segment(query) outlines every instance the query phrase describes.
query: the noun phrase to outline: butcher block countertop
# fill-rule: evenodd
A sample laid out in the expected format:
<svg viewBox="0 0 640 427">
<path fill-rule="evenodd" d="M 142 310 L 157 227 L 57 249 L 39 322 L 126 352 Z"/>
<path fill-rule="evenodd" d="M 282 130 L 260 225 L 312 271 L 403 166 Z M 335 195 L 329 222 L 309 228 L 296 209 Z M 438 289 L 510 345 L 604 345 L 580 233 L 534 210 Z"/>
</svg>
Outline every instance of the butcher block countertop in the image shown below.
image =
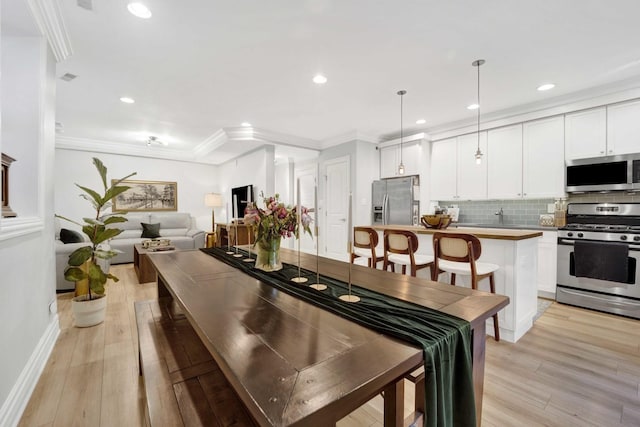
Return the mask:
<svg viewBox="0 0 640 427">
<path fill-rule="evenodd" d="M 373 228 L 379 231 L 390 230 L 406 230 L 411 231 L 417 234 L 434 234 L 435 232 L 454 233 L 463 233 L 472 234 L 479 238 L 503 240 L 511 240 L 515 241 L 528 239 L 543 236 L 542 231 L 495 228 L 456 227 L 449 227 L 443 230 L 429 229 L 422 226 L 396 225 L 385 225 L 383 226 L 373 226 Z"/>
</svg>

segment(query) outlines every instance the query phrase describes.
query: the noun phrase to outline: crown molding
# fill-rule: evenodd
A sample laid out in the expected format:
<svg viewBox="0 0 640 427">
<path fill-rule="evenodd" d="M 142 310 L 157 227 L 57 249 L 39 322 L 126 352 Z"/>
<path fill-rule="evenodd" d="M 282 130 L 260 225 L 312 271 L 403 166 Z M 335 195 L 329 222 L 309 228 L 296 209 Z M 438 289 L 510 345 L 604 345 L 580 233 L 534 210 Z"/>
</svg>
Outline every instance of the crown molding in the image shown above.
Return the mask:
<svg viewBox="0 0 640 427">
<path fill-rule="evenodd" d="M 203 141 L 196 146 L 193 151 L 195 157 L 200 157 L 205 156 L 218 148 L 222 147 L 229 140 L 227 134 L 223 129 L 220 129 L 211 135 Z"/>
<path fill-rule="evenodd" d="M 69 37 L 60 8 L 59 0 L 27 0 L 30 9 L 33 15 L 37 25 L 41 32 L 47 39 L 50 46 L 53 52 L 57 62 L 62 62 L 72 55 L 73 51 Z"/>
<path fill-rule="evenodd" d="M 320 149 L 322 150 L 326 149 L 346 143 L 356 141 L 360 141 L 369 143 L 373 144 L 377 144 L 378 138 L 361 132 L 356 129 L 349 131 L 321 141 L 320 145 Z"/>
<path fill-rule="evenodd" d="M 553 116 L 630 100 L 640 98 L 640 76 L 613 83 L 551 98 L 547 100 L 533 103 L 524 104 L 511 108 L 501 110 L 482 115 L 480 130 L 486 130 L 517 123 L 530 121 Z M 477 132 L 477 122 L 473 119 L 466 119 L 431 127 L 425 130 L 431 135 L 433 141 L 461 135 L 468 133 Z"/>
<path fill-rule="evenodd" d="M 419 132 L 414 134 L 402 137 L 402 143 L 405 144 L 410 143 L 416 141 L 424 141 L 422 140 L 430 141 L 430 136 L 423 132 Z M 377 148 L 382 148 L 391 146 L 400 145 L 400 138 L 396 138 L 398 139 L 394 139 L 383 141 L 377 144 Z"/>
<path fill-rule="evenodd" d="M 110 141 L 64 136 L 56 136 L 56 148 L 80 151 L 84 151 L 140 157 L 157 158 L 161 159 L 182 161 L 196 163 L 203 163 L 212 164 L 199 156 L 195 155 L 193 151 L 186 151 L 171 149 L 155 146 L 151 147 L 143 146 L 138 146 Z"/>
</svg>

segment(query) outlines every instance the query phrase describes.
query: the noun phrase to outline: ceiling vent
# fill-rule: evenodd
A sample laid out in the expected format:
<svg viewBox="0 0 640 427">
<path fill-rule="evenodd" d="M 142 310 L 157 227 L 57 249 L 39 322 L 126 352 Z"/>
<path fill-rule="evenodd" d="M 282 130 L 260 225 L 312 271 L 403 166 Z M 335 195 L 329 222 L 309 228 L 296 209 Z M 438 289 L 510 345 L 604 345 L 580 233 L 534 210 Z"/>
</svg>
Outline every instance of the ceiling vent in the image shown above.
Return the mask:
<svg viewBox="0 0 640 427">
<path fill-rule="evenodd" d="M 77 5 L 82 8 L 87 10 L 92 11 L 92 9 L 93 11 L 92 0 L 77 0 Z"/>
<path fill-rule="evenodd" d="M 78 76 L 71 73 L 66 73 L 60 77 L 60 79 L 68 82 L 74 80 Z"/>
</svg>

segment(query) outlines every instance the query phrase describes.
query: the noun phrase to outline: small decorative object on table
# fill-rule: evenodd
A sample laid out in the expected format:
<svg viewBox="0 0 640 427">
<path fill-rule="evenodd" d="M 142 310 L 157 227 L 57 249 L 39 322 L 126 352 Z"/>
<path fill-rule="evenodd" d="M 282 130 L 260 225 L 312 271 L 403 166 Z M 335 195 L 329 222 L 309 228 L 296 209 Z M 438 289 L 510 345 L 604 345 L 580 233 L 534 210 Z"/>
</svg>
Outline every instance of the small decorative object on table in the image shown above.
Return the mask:
<svg viewBox="0 0 640 427">
<path fill-rule="evenodd" d="M 244 217 L 245 224 L 255 225 L 255 240 L 254 247 L 256 247 L 257 257 L 255 267 L 264 271 L 277 271 L 282 269 L 279 250 L 282 237 L 300 237 L 297 225 L 297 207 L 288 207 L 279 201 L 279 194 L 271 197 L 263 197 L 265 208 L 256 209 Z M 312 221 L 305 206 L 301 206 L 301 225 L 304 231 L 311 235 L 310 225 Z"/>
<path fill-rule="evenodd" d="M 444 214 L 435 214 L 431 215 L 423 215 L 421 218 L 421 222 L 425 228 L 444 229 L 448 227 L 451 222 L 451 216 Z"/>
<path fill-rule="evenodd" d="M 171 245 L 171 240 L 169 239 L 150 239 L 146 240 L 142 240 L 142 247 L 146 249 L 151 248 L 166 247 Z"/>
</svg>

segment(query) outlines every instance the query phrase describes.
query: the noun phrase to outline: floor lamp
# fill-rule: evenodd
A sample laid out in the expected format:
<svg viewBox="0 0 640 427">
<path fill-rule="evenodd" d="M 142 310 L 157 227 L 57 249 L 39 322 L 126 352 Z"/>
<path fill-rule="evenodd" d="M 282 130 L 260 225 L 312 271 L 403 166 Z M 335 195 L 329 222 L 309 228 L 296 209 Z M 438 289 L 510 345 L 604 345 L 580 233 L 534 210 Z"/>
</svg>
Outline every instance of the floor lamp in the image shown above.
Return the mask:
<svg viewBox="0 0 640 427">
<path fill-rule="evenodd" d="M 215 208 L 223 206 L 222 195 L 215 193 L 207 193 L 205 196 L 205 205 L 211 208 L 212 212 L 212 226 L 213 244 L 210 246 L 215 246 L 217 241 L 217 236 L 215 224 Z M 207 240 L 207 247 L 209 247 L 209 243 Z"/>
</svg>

